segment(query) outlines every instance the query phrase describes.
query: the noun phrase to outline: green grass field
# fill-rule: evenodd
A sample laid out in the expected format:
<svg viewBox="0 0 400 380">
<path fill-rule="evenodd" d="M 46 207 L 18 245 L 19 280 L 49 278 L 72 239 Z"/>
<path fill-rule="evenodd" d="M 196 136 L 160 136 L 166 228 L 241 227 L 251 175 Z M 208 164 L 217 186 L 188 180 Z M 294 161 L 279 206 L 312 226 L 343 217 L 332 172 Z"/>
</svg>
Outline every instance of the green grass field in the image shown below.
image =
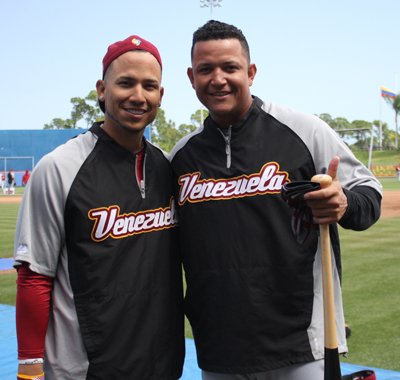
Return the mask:
<svg viewBox="0 0 400 380">
<path fill-rule="evenodd" d="M 385 191 L 400 191 L 400 181 L 396 180 L 398 179 L 390 178 L 382 178 L 384 179 L 379 179 L 380 183 L 382 184 L 384 192 Z"/>
<path fill-rule="evenodd" d="M 384 151 L 372 151 L 371 162 L 372 166 L 396 165 L 400 163 L 400 151 L 388 150 Z M 368 165 L 369 155 L 369 151 L 363 151 L 361 152 L 354 152 L 354 154 L 358 160 L 360 160 L 364 165 Z"/>
<path fill-rule="evenodd" d="M 15 231 L 17 216 L 20 204 L 8 204 L 0 203 L 0 258 L 5 258 L 13 256 L 13 252 Z"/>
<path fill-rule="evenodd" d="M 379 220 L 367 231 L 357 232 L 340 229 L 342 253 L 343 279 L 343 296 L 346 321 L 353 332 L 348 340 L 349 350 L 348 359 L 340 359 L 345 363 L 376 367 L 391 370 L 400 371 L 400 302 L 399 282 L 400 276 L 399 248 L 400 242 L 399 231 L 400 217 Z M 19 204 L 0 204 L 0 257 L 11 257 L 13 250 L 14 233 Z M 16 273 L 0 275 L 0 303 L 15 305 L 16 282 Z M 383 189 L 389 191 L 400 190 L 400 182 L 394 179 L 381 179 Z M 187 337 L 192 337 L 190 326 L 186 320 L 185 332 Z"/>
<path fill-rule="evenodd" d="M 400 271 L 399 250 L 400 240 L 398 228 L 400 224 L 400 217 L 379 220 L 376 224 L 366 231 L 358 232 L 340 229 L 340 234 L 342 253 L 343 276 L 342 289 L 346 323 L 350 326 L 352 333 L 348 340 L 349 350 L 348 358 L 341 361 L 348 363 L 400 371 L 400 294 L 399 289 Z"/>
<path fill-rule="evenodd" d="M 1 288 L 0 297 L 0 303 L 15 306 L 16 300 L 15 301 L 16 295 L 16 284 L 17 274 L 15 273 L 11 273 L 7 274 L 4 274 L 0 275 L 0 290 Z"/>
<path fill-rule="evenodd" d="M 15 187 L 15 195 L 23 195 L 24 191 L 25 188 L 23 187 Z M 3 192 L 3 190 L 0 190 L 1 191 L 0 196 L 0 197 L 3 196 L 7 196 L 9 195 L 4 195 Z"/>
</svg>

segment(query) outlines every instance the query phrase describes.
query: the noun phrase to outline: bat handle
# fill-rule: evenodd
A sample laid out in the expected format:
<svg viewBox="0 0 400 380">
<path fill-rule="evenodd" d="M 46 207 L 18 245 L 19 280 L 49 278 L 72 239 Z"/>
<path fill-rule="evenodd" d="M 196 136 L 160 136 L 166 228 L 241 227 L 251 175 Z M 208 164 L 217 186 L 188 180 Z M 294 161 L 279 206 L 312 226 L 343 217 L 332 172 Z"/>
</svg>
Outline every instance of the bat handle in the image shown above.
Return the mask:
<svg viewBox="0 0 400 380">
<path fill-rule="evenodd" d="M 324 318 L 325 354 L 325 361 L 324 380 L 338 380 L 342 379 L 338 351 L 334 298 L 332 271 L 331 250 L 329 228 L 329 224 L 319 225 L 320 231 L 321 257 L 322 269 L 323 295 Z M 333 179 L 328 175 L 316 175 L 311 180 L 321 183 L 321 187 L 325 188 L 331 185 Z"/>
<path fill-rule="evenodd" d="M 325 347 L 329 349 L 338 349 L 337 340 L 335 316 L 334 302 L 333 283 L 332 274 L 331 251 L 330 243 L 329 224 L 324 225 L 320 225 L 321 258 L 322 266 L 323 293 L 324 313 L 325 339 Z M 328 175 L 318 174 L 313 176 L 311 180 L 320 183 L 322 188 L 325 188 L 331 185 L 333 179 Z"/>
<path fill-rule="evenodd" d="M 338 345 L 337 340 L 335 314 L 334 297 L 332 273 L 331 250 L 329 232 L 329 225 L 320 225 L 321 251 L 322 274 L 323 286 L 324 321 L 325 341 L 325 347 L 329 349 L 337 349 Z"/>
</svg>

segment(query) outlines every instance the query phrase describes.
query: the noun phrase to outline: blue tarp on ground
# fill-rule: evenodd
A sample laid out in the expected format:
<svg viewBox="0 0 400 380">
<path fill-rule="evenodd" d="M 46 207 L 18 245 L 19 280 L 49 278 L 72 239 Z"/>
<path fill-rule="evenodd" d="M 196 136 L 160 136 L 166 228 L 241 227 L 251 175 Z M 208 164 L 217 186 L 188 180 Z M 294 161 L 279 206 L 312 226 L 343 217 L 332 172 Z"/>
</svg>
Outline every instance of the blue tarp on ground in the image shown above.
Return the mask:
<svg viewBox="0 0 400 380">
<path fill-rule="evenodd" d="M 0 271 L 11 269 L 13 269 L 13 259 L 11 258 L 2 259 L 4 258 L 0 259 Z"/>
<path fill-rule="evenodd" d="M 15 380 L 17 368 L 17 349 L 15 325 L 15 307 L 0 304 L 0 379 L 5 380 Z M 201 380 L 201 372 L 197 365 L 196 354 L 194 343 L 192 339 L 186 339 L 186 356 L 184 370 L 181 380 Z M 375 371 L 377 380 L 400 380 L 400 373 L 398 372 L 347 364 L 341 364 L 342 375 L 349 374 L 360 370 L 371 369 Z"/>
<path fill-rule="evenodd" d="M 17 362 L 17 343 L 16 339 L 15 316 L 15 307 L 0 304 L 0 379 L 5 380 L 16 380 Z"/>
</svg>

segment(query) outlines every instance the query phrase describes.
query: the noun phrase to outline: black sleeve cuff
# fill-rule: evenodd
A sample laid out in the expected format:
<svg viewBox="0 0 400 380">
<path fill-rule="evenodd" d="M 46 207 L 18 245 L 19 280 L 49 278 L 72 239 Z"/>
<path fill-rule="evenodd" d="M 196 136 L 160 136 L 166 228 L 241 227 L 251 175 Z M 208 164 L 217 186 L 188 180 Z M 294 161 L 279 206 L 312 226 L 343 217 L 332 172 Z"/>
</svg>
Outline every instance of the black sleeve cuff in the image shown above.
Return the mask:
<svg viewBox="0 0 400 380">
<path fill-rule="evenodd" d="M 350 229 L 360 231 L 367 229 L 379 219 L 381 211 L 381 195 L 373 188 L 366 186 L 356 186 L 350 190 L 344 189 L 343 190 L 348 200 L 348 207 L 345 214 L 339 222 L 340 226 L 346 229 Z"/>
</svg>

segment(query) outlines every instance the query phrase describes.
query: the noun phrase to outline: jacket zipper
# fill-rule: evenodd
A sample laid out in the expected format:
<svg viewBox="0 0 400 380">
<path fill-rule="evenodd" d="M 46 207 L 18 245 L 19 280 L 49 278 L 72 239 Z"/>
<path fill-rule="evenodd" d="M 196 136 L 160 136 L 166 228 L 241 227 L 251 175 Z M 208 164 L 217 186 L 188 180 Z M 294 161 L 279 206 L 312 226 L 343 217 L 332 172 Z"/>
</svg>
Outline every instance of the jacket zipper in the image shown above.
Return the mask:
<svg viewBox="0 0 400 380">
<path fill-rule="evenodd" d="M 218 128 L 223 137 L 225 141 L 225 150 L 227 157 L 227 168 L 230 168 L 231 166 L 231 130 L 232 126 L 229 126 L 228 131 L 228 135 L 226 135 Z"/>
<path fill-rule="evenodd" d="M 142 179 L 139 184 L 139 180 L 137 174 L 137 166 L 138 158 L 135 154 L 135 176 L 138 184 L 142 199 L 145 199 L 145 170 L 146 156 L 147 156 L 145 152 L 144 156 L 143 165 L 143 179 Z"/>
</svg>

